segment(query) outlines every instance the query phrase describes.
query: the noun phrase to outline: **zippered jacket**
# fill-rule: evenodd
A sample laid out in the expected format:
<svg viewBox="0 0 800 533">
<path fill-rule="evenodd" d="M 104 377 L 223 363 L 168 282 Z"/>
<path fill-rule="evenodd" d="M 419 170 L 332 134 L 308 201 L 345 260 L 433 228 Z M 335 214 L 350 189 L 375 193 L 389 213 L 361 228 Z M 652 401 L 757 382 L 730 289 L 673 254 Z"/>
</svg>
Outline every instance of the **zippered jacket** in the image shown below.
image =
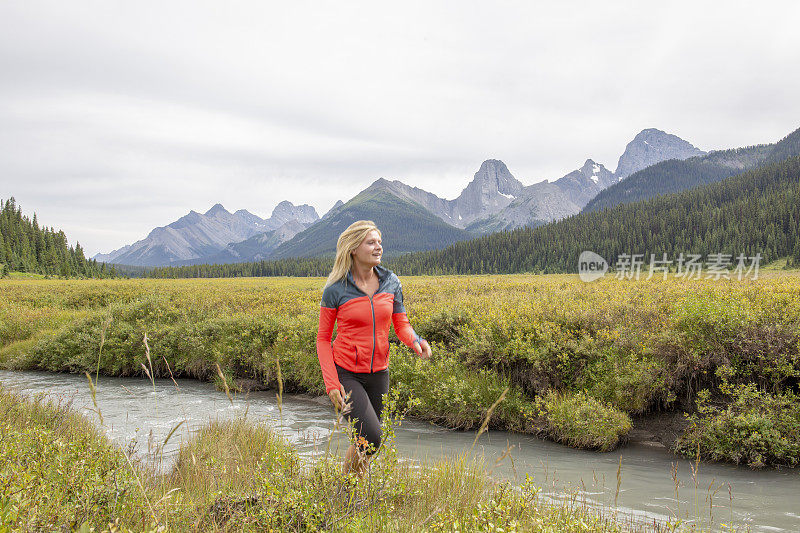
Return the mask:
<svg viewBox="0 0 800 533">
<path fill-rule="evenodd" d="M 321 305 L 317 343 L 317 351 L 327 392 L 340 387 L 335 365 L 357 373 L 370 373 L 385 369 L 388 365 L 389 343 L 388 339 L 389 325 L 393 324 L 398 338 L 413 351 L 413 342 L 421 340 L 410 325 L 403 304 L 402 288 L 399 279 L 392 271 L 377 265 L 375 269 L 379 279 L 379 288 L 371 298 L 357 287 L 349 270 L 345 278 L 332 284 L 324 289 Z M 331 342 L 335 322 L 338 326 L 336 339 Z"/>
</svg>

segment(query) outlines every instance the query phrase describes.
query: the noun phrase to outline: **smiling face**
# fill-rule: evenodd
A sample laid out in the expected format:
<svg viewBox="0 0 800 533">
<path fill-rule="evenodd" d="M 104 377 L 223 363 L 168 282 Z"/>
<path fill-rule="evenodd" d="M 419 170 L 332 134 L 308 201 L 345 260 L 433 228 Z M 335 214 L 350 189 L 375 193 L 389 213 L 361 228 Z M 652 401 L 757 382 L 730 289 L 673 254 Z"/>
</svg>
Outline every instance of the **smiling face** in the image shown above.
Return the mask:
<svg viewBox="0 0 800 533">
<path fill-rule="evenodd" d="M 355 263 L 361 265 L 371 267 L 379 265 L 381 261 L 382 251 L 382 243 L 380 235 L 376 230 L 370 231 L 362 242 L 351 254 Z"/>
</svg>

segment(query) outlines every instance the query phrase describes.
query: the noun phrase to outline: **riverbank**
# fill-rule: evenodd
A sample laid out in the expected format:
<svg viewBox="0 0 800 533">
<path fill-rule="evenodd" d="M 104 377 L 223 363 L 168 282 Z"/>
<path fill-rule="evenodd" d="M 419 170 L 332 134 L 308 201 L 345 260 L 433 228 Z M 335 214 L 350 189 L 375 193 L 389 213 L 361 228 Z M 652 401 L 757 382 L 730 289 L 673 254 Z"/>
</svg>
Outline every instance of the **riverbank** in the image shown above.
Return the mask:
<svg viewBox="0 0 800 533">
<path fill-rule="evenodd" d="M 688 412 L 694 415 L 673 448 L 690 456 L 757 466 L 799 464 L 800 454 L 798 383 L 800 376 L 800 276 L 772 272 L 758 280 L 602 280 L 589 285 L 565 275 L 532 276 L 404 277 L 405 302 L 414 328 L 433 343 L 435 357 L 422 362 L 397 342 L 391 346 L 392 387 L 399 402 L 410 407 L 410 415 L 451 428 L 476 429 L 497 399 L 506 394 L 491 418 L 491 428 L 541 435 L 574 447 L 607 450 L 623 444 L 631 435 L 632 422 Z M 275 388 L 279 369 L 287 391 L 324 394 L 314 347 L 322 279 L 272 278 L 227 280 L 3 280 L 0 316 L 0 367 L 114 375 L 184 376 L 221 382 L 216 366 L 229 386 L 247 382 Z"/>
<path fill-rule="evenodd" d="M 557 503 L 544 501 L 539 488 L 530 482 L 517 486 L 491 480 L 482 464 L 464 456 L 420 464 L 400 460 L 392 445 L 391 424 L 387 423 L 388 444 L 375 460 L 368 476 L 360 480 L 341 476 L 339 458 L 329 454 L 312 462 L 301 461 L 297 453 L 268 427 L 242 419 L 211 422 L 181 446 L 176 465 L 165 474 L 110 443 L 98 429 L 66 406 L 30 399 L 0 387 L 0 424 L 4 444 L 0 449 L 0 527 L 16 530 L 61 529 L 108 531 L 234 531 L 250 530 L 311 531 L 415 531 L 555 531 L 574 532 L 673 531 L 672 526 L 635 523 L 609 509 L 599 510 L 588 507 L 574 496 Z"/>
</svg>

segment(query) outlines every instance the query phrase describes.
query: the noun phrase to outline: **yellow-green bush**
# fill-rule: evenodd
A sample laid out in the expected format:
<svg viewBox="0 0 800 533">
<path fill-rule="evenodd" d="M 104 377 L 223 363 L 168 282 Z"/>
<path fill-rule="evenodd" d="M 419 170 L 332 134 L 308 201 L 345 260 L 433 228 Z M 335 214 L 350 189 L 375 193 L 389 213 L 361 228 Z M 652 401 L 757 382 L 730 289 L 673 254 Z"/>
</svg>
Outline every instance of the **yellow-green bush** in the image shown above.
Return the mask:
<svg viewBox="0 0 800 533">
<path fill-rule="evenodd" d="M 797 466 L 800 462 L 800 396 L 790 391 L 772 393 L 759 389 L 753 384 L 726 387 L 729 398 L 727 404 L 712 401 L 708 390 L 701 391 L 698 401 L 698 411 L 689 417 L 690 426 L 677 443 L 677 450 L 687 456 L 743 464 L 756 468 L 772 465 Z"/>
<path fill-rule="evenodd" d="M 547 421 L 547 431 L 553 439 L 577 448 L 596 449 L 602 451 L 608 451 L 614 449 L 633 427 L 629 416 L 608 404 L 597 400 L 583 391 L 575 393 L 571 392 L 560 393 L 552 391 L 537 400 L 540 415 Z"/>
</svg>

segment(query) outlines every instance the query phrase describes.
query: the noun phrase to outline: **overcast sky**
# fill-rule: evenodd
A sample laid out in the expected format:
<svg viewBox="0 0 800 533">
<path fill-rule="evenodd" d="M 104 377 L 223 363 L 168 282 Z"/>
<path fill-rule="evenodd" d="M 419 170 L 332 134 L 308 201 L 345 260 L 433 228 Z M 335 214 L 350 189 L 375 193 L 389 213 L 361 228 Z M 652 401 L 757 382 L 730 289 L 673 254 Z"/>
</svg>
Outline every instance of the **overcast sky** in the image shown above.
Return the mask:
<svg viewBox="0 0 800 533">
<path fill-rule="evenodd" d="M 561 177 L 591 158 L 614 170 L 625 145 L 643 128 L 655 127 L 677 135 L 706 151 L 776 141 L 800 126 L 800 2 L 418 2 L 217 2 L 11 1 L 0 1 L 0 199 L 14 196 L 29 216 L 36 212 L 42 224 L 64 229 L 73 245 L 78 240 L 90 255 L 129 244 L 192 210 L 203 212 L 219 201 L 229 210 L 246 209 L 266 219 L 278 202 L 310 203 L 321 215 L 339 199 L 347 200 L 378 178 L 398 179 L 450 199 L 457 196 L 486 158 L 501 158 L 523 184 Z"/>
</svg>

